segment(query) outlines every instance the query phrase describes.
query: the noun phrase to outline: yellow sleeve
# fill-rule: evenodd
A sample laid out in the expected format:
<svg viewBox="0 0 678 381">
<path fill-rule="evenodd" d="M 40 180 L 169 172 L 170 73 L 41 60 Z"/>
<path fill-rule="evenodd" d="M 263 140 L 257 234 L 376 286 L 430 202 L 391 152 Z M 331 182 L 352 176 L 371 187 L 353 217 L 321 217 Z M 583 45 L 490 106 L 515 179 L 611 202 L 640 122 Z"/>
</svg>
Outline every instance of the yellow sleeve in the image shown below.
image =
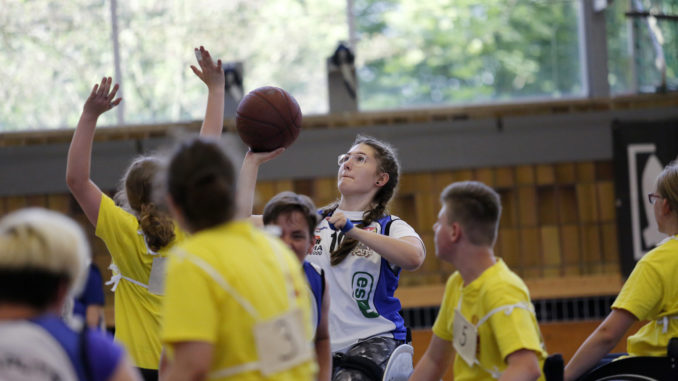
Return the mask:
<svg viewBox="0 0 678 381">
<path fill-rule="evenodd" d="M 631 313 L 639 320 L 647 320 L 657 316 L 661 307 L 661 302 L 664 291 L 660 275 L 652 266 L 642 259 L 636 266 L 622 288 L 612 307 L 616 309 L 623 309 Z"/>
<path fill-rule="evenodd" d="M 531 311 L 524 308 L 514 307 L 508 315 L 504 309 L 492 315 L 487 323 L 490 324 L 491 328 L 496 340 L 502 360 L 514 352 L 523 349 L 531 350 L 537 353 L 538 357 L 543 358 L 544 356 L 540 331 L 535 316 Z M 502 306 L 507 306 L 521 303 L 525 305 L 531 305 L 530 297 L 517 287 L 508 285 L 502 292 L 486 293 L 483 303 L 487 303 L 487 312 Z"/>
<path fill-rule="evenodd" d="M 218 312 L 221 302 L 218 298 L 216 284 L 210 276 L 189 260 L 179 257 L 172 252 L 169 260 L 163 305 L 163 318 L 161 340 L 165 343 L 171 343 L 187 341 L 200 341 L 212 343 L 216 342 L 219 329 L 219 316 Z"/>
<path fill-rule="evenodd" d="M 454 310 L 458 301 L 458 296 L 454 286 L 453 275 L 448 280 L 446 286 L 445 291 L 439 312 L 432 328 L 434 334 L 443 340 L 452 341 L 453 337 L 452 324 L 454 316 Z"/>
</svg>

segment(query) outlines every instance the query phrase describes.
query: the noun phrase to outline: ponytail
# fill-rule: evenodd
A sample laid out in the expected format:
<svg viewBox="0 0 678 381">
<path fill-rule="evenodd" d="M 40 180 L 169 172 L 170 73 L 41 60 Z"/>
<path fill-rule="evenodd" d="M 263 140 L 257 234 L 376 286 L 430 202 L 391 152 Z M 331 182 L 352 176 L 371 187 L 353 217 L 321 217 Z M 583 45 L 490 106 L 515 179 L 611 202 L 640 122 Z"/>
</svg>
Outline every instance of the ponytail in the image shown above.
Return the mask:
<svg viewBox="0 0 678 381">
<path fill-rule="evenodd" d="M 139 222 L 145 237 L 147 243 L 150 249 L 154 251 L 158 251 L 170 243 L 175 238 L 174 229 L 174 223 L 170 216 L 165 213 L 160 211 L 153 203 L 142 204 L 139 216 Z"/>
</svg>

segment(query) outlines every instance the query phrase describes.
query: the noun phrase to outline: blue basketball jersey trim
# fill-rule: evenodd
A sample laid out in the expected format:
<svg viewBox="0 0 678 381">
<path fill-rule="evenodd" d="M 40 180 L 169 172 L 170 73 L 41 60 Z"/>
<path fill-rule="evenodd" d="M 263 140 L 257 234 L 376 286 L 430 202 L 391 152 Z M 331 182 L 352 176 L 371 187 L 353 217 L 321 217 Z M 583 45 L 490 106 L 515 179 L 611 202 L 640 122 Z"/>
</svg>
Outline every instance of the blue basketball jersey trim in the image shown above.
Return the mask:
<svg viewBox="0 0 678 381">
<path fill-rule="evenodd" d="M 401 270 L 398 266 L 394 269 L 388 261 L 382 257 L 379 278 L 375 291 L 374 300 L 375 307 L 378 313 L 395 324 L 395 328 L 392 332 L 395 340 L 406 340 L 406 334 L 407 330 L 405 326 L 404 320 L 400 313 L 402 307 L 400 301 L 393 295 L 398 286 L 399 280 L 399 275 Z M 389 230 L 390 224 L 394 221 L 389 214 L 381 218 L 377 221 L 380 226 L 380 233 L 383 235 L 389 235 Z"/>
<path fill-rule="evenodd" d="M 304 271 L 314 297 L 316 303 L 317 319 L 317 325 L 321 324 L 320 323 L 321 317 L 321 313 L 322 299 L 324 287 L 324 279 L 322 275 L 310 262 L 304 261 L 303 266 Z"/>
</svg>

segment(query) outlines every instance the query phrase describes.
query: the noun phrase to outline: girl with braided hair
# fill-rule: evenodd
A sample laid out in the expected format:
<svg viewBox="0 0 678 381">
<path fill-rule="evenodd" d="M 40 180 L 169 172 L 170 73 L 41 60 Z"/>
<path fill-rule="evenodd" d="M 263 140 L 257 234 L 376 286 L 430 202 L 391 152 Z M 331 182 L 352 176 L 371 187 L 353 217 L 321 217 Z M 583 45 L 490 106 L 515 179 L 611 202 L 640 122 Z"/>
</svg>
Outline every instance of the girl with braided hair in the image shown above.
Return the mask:
<svg viewBox="0 0 678 381">
<path fill-rule="evenodd" d="M 393 350 L 406 341 L 407 330 L 399 313 L 401 308 L 400 302 L 394 295 L 401 269 L 414 271 L 424 262 L 425 248 L 421 239 L 411 226 L 397 217 L 388 214 L 387 205 L 394 195 L 399 177 L 399 164 L 393 148 L 386 143 L 371 137 L 358 135 L 348 152 L 339 156 L 337 185 L 341 197 L 337 201 L 323 208 L 319 212 L 323 218 L 315 230 L 315 243 L 306 260 L 324 269 L 329 287 L 331 303 L 329 317 L 331 350 L 334 354 L 333 380 L 374 380 L 385 367 Z M 251 214 L 253 193 L 259 166 L 284 151 L 280 149 L 269 153 L 248 153 L 244 160 L 238 186 L 243 216 Z M 355 358 L 367 360 L 355 367 Z M 255 216 L 252 220 L 261 225 L 261 219 Z"/>
<path fill-rule="evenodd" d="M 152 193 L 155 176 L 162 167 L 160 159 L 154 156 L 145 156 L 135 159 L 128 168 L 120 183 L 120 190 L 115 196 L 115 200 L 103 193 L 90 177 L 92 149 L 97 120 L 104 113 L 120 104 L 122 98 L 116 98 L 118 84 L 112 86 L 112 79 L 108 77 L 94 86 L 85 104 L 69 148 L 66 175 L 67 185 L 89 221 L 94 226 L 96 235 L 104 241 L 112 259 L 113 279 L 108 284 L 113 284 L 115 311 L 116 340 L 125 346 L 145 380 L 157 380 L 161 353 L 160 320 L 164 278 L 164 264 L 170 248 L 184 238 L 184 232 L 178 228 L 168 213 L 162 210 L 153 202 Z M 220 137 L 223 127 L 224 74 L 219 60 L 214 63 L 208 51 L 202 47 L 194 50 L 200 67 L 191 66 L 194 73 L 207 85 L 209 92 L 205 118 L 200 132 L 201 136 Z"/>
</svg>

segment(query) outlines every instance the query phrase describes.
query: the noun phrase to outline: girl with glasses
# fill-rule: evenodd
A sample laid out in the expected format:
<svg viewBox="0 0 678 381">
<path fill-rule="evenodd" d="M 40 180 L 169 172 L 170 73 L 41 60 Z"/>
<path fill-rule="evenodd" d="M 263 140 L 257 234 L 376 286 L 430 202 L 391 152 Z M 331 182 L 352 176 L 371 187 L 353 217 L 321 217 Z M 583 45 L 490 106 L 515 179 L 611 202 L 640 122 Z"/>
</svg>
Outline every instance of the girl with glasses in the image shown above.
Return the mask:
<svg viewBox="0 0 678 381">
<path fill-rule="evenodd" d="M 669 338 L 678 337 L 678 282 L 675 277 L 678 272 L 678 164 L 672 162 L 657 176 L 655 192 L 649 194 L 649 200 L 654 209 L 654 215 L 659 231 L 669 236 L 645 255 L 636 265 L 612 306 L 612 312 L 579 348 L 565 370 L 565 380 L 575 380 L 597 364 L 618 342 L 636 321 L 650 321 L 627 340 L 627 353 L 632 356 L 666 356 Z"/>
<path fill-rule="evenodd" d="M 420 267 L 425 257 L 425 248 L 422 240 L 412 227 L 399 218 L 388 213 L 387 204 L 393 198 L 399 178 L 400 168 L 395 152 L 387 143 L 371 137 L 359 135 L 347 153 L 338 157 L 337 187 L 341 198 L 319 210 L 322 219 L 315 229 L 315 241 L 307 260 L 323 269 L 329 284 L 331 304 L 329 318 L 331 349 L 334 355 L 333 380 L 365 380 L 379 378 L 393 350 L 407 340 L 407 330 L 399 313 L 401 308 L 400 302 L 394 295 L 402 269 L 413 271 Z M 242 216 L 251 215 L 254 190 L 259 166 L 284 151 L 280 149 L 269 153 L 256 153 L 248 152 L 244 160 L 238 187 Z M 253 216 L 254 223 L 261 224 L 261 216 Z"/>
</svg>

